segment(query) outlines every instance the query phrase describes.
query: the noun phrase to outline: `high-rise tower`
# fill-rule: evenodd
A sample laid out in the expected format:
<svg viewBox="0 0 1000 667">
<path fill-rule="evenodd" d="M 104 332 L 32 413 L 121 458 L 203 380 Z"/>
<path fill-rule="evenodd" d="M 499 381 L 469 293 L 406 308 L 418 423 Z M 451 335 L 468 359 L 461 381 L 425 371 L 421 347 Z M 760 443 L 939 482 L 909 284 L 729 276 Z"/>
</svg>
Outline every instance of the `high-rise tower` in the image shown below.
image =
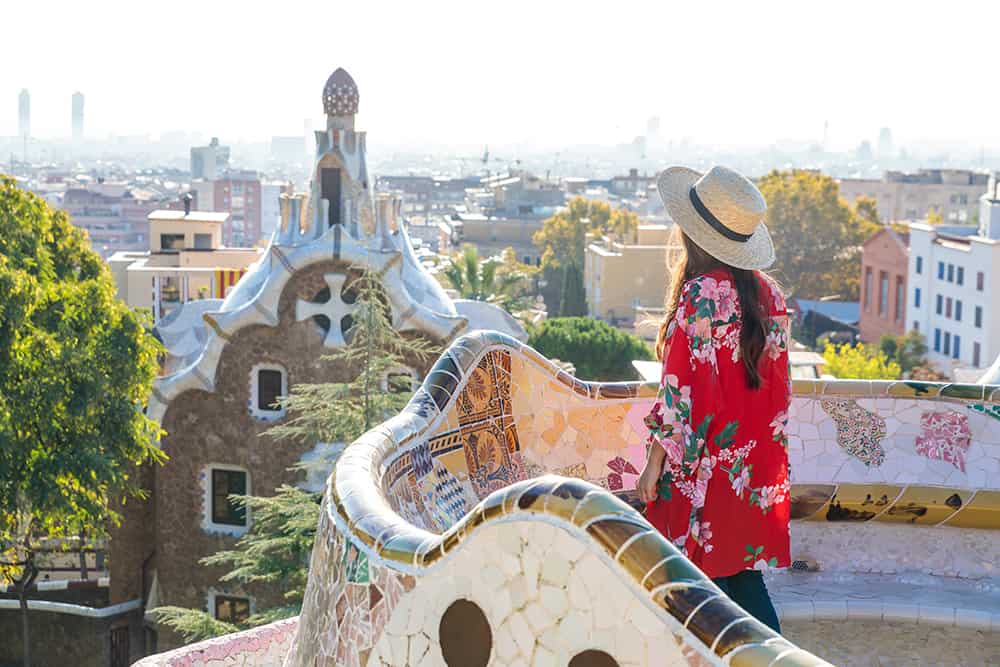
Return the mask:
<svg viewBox="0 0 1000 667">
<path fill-rule="evenodd" d="M 84 133 L 84 103 L 85 99 L 83 94 L 79 92 L 75 92 L 72 97 L 72 136 L 75 141 L 82 140 Z"/>
<path fill-rule="evenodd" d="M 30 95 L 27 89 L 22 89 L 19 98 L 19 112 L 18 116 L 19 122 L 19 137 L 26 138 L 30 136 Z"/>
</svg>

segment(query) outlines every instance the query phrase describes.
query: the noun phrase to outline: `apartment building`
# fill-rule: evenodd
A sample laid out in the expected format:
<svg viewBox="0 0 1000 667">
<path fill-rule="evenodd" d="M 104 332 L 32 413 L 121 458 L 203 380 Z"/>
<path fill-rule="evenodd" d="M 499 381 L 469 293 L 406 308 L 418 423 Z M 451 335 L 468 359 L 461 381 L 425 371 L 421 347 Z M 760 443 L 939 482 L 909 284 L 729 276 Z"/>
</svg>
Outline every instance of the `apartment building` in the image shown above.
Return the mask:
<svg viewBox="0 0 1000 667">
<path fill-rule="evenodd" d="M 980 223 L 977 235 L 961 236 L 944 233 L 930 224 L 916 223 L 910 224 L 910 250 L 908 268 L 907 324 L 925 335 L 929 346 L 928 359 L 943 372 L 954 374 L 959 368 L 968 371 L 988 368 L 1000 352 L 1000 202 L 995 181 L 991 179 L 990 192 L 980 199 Z"/>
<path fill-rule="evenodd" d="M 608 237 L 604 237 L 589 244 L 585 249 L 584 280 L 589 312 L 592 316 L 608 321 L 627 320 L 633 322 L 639 309 L 662 308 L 668 276 L 666 257 L 669 244 L 670 225 L 639 225 L 635 243 L 625 243 Z"/>
<path fill-rule="evenodd" d="M 148 246 L 148 228 L 147 215 L 163 204 L 155 194 L 131 187 L 125 183 L 91 183 L 93 184 L 69 187 L 53 201 L 68 214 L 73 224 L 87 232 L 93 250 L 106 258 L 119 251 L 139 251 Z"/>
<path fill-rule="evenodd" d="M 199 210 L 229 214 L 223 230 L 223 244 L 232 247 L 248 247 L 256 244 L 262 238 L 262 184 L 257 172 L 244 170 L 226 170 L 213 180 L 209 179 L 193 181 L 191 187 L 196 196 L 196 205 Z"/>
<path fill-rule="evenodd" d="M 880 220 L 884 222 L 925 220 L 932 213 L 939 214 L 944 222 L 952 224 L 972 223 L 976 216 L 980 198 L 987 189 L 988 175 L 967 170 L 951 169 L 922 169 L 915 173 L 886 171 L 882 179 L 861 179 L 845 178 L 839 180 L 840 195 L 851 204 L 861 197 L 875 199 Z"/>
<path fill-rule="evenodd" d="M 909 246 L 909 235 L 899 233 L 887 227 L 878 232 L 865 242 L 862 253 L 860 319 L 859 324 L 861 341 L 874 344 L 885 334 L 900 335 L 906 332 L 906 293 Z"/>
<path fill-rule="evenodd" d="M 187 210 L 183 211 L 157 210 L 149 214 L 149 249 L 141 252 L 119 251 L 107 259 L 117 286 L 118 296 L 130 306 L 150 308 L 157 323 L 185 303 L 197 299 L 222 299 L 263 252 L 263 248 L 227 248 L 222 245 L 222 230 L 228 214 Z"/>
</svg>

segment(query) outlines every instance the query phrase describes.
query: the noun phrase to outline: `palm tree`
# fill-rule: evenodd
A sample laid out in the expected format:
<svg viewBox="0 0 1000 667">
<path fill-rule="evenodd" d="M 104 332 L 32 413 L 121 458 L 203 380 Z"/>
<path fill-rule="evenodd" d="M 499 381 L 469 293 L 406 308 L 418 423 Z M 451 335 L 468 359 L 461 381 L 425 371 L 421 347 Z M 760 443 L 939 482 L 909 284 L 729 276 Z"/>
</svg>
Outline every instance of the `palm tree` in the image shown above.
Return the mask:
<svg viewBox="0 0 1000 667">
<path fill-rule="evenodd" d="M 472 245 L 465 245 L 462 250 L 451 258 L 443 273 L 449 287 L 455 290 L 461 298 L 489 302 L 508 310 L 520 310 L 525 308 L 530 277 L 524 267 L 517 262 L 512 252 L 505 251 L 503 257 L 481 258 L 477 247 Z"/>
</svg>

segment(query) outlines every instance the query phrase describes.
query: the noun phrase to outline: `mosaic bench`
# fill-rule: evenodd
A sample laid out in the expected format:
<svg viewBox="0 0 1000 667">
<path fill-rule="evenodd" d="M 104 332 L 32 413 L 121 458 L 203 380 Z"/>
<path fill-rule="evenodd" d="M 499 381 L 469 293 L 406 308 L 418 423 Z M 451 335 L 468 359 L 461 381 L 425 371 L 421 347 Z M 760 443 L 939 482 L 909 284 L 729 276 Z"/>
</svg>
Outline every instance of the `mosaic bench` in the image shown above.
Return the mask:
<svg viewBox="0 0 1000 667">
<path fill-rule="evenodd" d="M 634 486 L 644 454 L 644 417 L 656 392 L 656 385 L 637 383 L 585 383 L 572 377 L 527 346 L 495 332 L 480 332 L 457 339 L 433 368 L 405 410 L 360 438 L 345 451 L 328 483 L 297 639 L 286 666 L 478 665 L 650 665 L 654 664 L 827 665 L 748 616 L 644 520 L 636 508 Z"/>
<path fill-rule="evenodd" d="M 532 349 L 504 335 L 484 331 L 457 339 L 433 368 L 405 410 L 360 438 L 345 452 L 328 482 L 302 615 L 286 666 L 487 665 L 627 666 L 632 665 L 828 665 L 787 638 L 798 636 L 837 664 L 883 661 L 892 646 L 923 646 L 918 662 L 941 664 L 986 664 L 999 654 L 1000 590 L 995 570 L 1000 553 L 1000 387 L 909 382 L 795 380 L 788 429 L 792 477 L 792 555 L 801 569 L 767 575 L 787 637 L 778 636 L 745 614 L 653 529 L 636 510 L 634 486 L 644 455 L 644 418 L 657 390 L 650 383 L 586 383 L 565 374 Z M 265 664 L 253 661 L 204 664 Z"/>
</svg>

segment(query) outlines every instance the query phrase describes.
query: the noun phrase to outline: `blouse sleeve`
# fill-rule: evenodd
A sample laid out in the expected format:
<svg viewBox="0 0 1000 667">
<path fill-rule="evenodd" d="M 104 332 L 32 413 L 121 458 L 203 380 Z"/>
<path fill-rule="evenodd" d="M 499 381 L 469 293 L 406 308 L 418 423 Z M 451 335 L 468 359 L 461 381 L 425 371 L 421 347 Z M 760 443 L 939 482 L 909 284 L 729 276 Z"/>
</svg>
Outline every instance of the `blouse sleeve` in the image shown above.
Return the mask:
<svg viewBox="0 0 1000 667">
<path fill-rule="evenodd" d="M 792 392 L 792 383 L 790 359 L 788 347 L 791 336 L 790 328 L 791 324 L 784 297 L 780 289 L 772 280 L 765 278 L 766 284 L 770 291 L 772 300 L 772 311 L 767 326 L 767 335 L 764 351 L 767 360 L 779 372 L 771 374 L 776 378 L 785 380 L 772 387 L 772 391 L 778 394 L 775 403 L 780 407 L 780 411 L 771 424 L 775 442 L 782 444 L 787 452 L 788 443 L 785 428 L 787 424 Z"/>
<path fill-rule="evenodd" d="M 716 352 L 718 346 L 713 329 L 713 321 L 718 314 L 714 296 L 717 284 L 706 285 L 705 279 L 701 278 L 689 282 L 684 288 L 675 317 L 670 324 L 659 393 L 647 422 L 651 432 L 650 439 L 665 449 L 667 463 L 674 479 L 681 475 L 690 475 L 696 471 L 703 454 L 712 420 L 712 415 L 719 400 L 718 375 Z"/>
</svg>

